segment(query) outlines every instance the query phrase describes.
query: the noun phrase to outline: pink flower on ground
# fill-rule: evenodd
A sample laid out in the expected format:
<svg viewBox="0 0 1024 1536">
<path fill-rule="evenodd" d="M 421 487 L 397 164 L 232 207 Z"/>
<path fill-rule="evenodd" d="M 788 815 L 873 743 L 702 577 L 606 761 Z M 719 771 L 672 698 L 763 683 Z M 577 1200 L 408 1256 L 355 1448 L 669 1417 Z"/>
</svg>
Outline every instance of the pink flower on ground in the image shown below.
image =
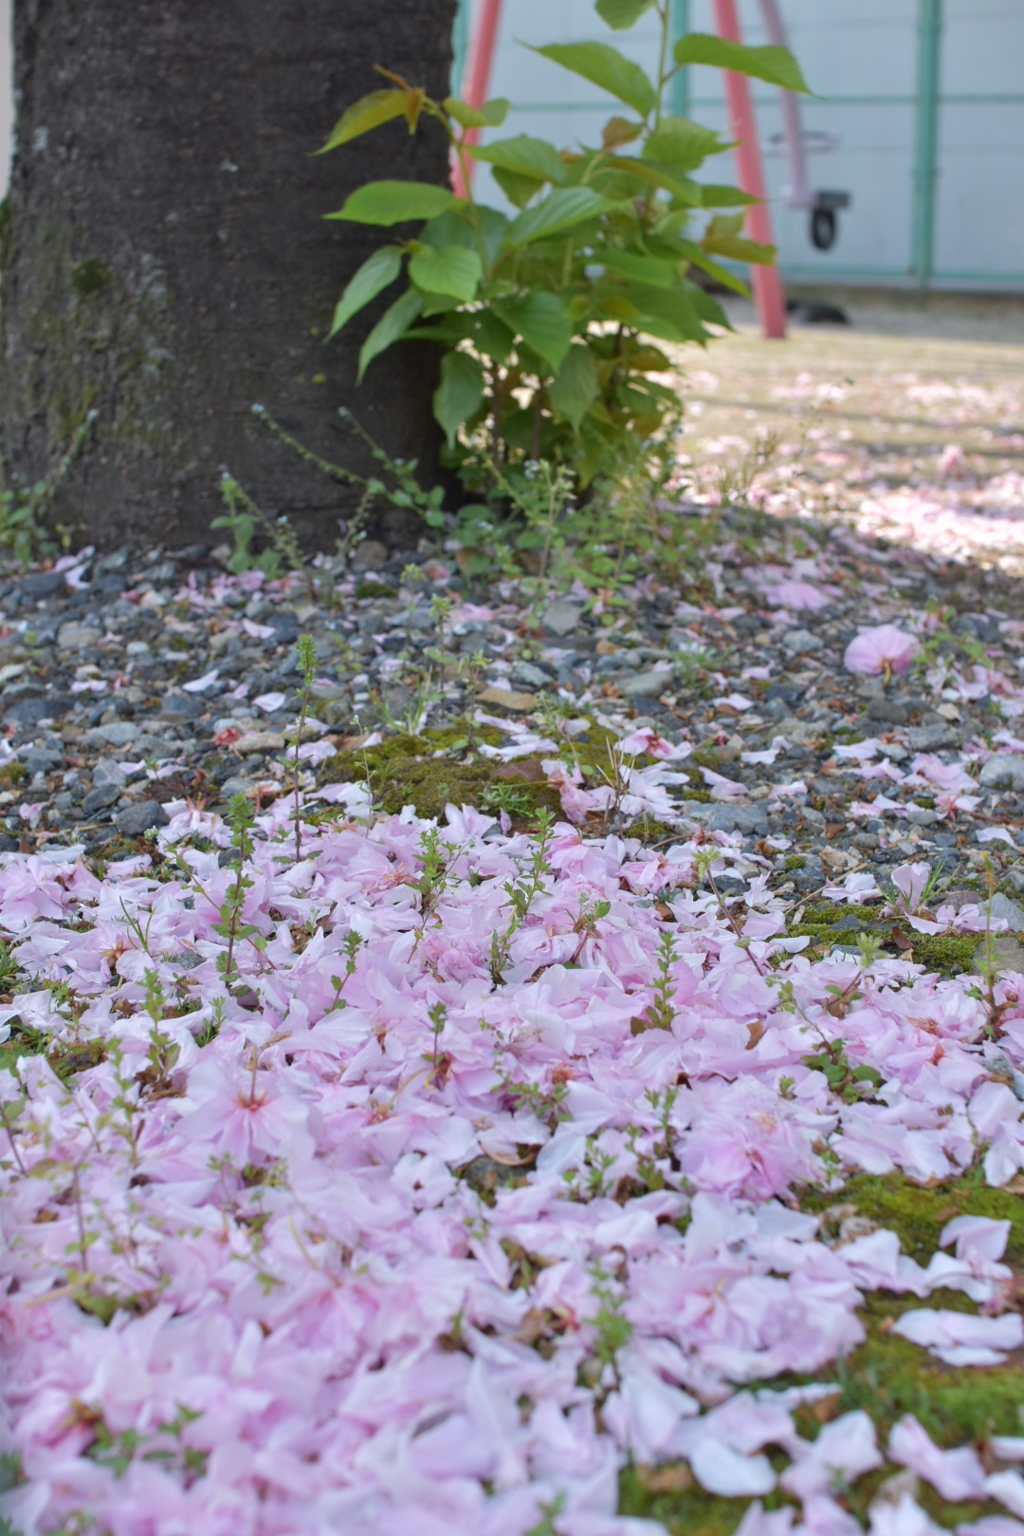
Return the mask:
<svg viewBox="0 0 1024 1536">
<path fill-rule="evenodd" d="M 676 745 L 662 737 L 655 728 L 647 726 L 637 730 L 620 740 L 618 744 L 620 750 L 624 753 L 632 756 L 644 754 L 667 760 L 683 758 L 689 755 L 692 749 L 688 743 Z"/>
<path fill-rule="evenodd" d="M 890 623 L 865 630 L 848 644 L 844 657 L 844 664 L 847 670 L 855 674 L 888 676 L 893 673 L 905 673 L 920 649 L 918 640 Z"/>
<path fill-rule="evenodd" d="M 892 881 L 898 893 L 896 905 L 898 909 L 908 913 L 915 913 L 919 907 L 931 876 L 931 866 L 924 862 L 901 864 L 892 873 Z"/>
<path fill-rule="evenodd" d="M 708 786 L 713 800 L 727 802 L 745 798 L 748 793 L 747 786 L 743 783 L 732 780 L 708 768 L 704 767 L 701 772 Z"/>
</svg>

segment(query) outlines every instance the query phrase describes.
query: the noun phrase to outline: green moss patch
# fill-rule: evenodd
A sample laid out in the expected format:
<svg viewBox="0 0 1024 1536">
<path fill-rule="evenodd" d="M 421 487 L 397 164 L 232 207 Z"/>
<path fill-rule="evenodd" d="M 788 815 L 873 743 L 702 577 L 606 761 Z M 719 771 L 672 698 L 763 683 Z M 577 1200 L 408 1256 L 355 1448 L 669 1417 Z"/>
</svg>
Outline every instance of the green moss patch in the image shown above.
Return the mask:
<svg viewBox="0 0 1024 1536">
<path fill-rule="evenodd" d="M 404 735 L 388 738 L 376 746 L 339 752 L 324 765 L 322 782 L 369 782 L 377 807 L 389 815 L 411 803 L 421 818 L 443 817 L 446 804 L 469 805 L 494 812 L 503 810 L 522 823 L 532 822 L 543 808 L 556 815 L 561 811 L 559 792 L 545 781 L 536 782 L 527 777 L 528 767 L 524 761 L 522 775 L 509 775 L 505 764 L 480 757 L 467 761 L 462 757 L 471 743 L 466 731 L 475 729 L 475 742 L 484 738 L 479 729 L 467 727 L 415 736 Z"/>
<path fill-rule="evenodd" d="M 71 269 L 71 283 L 79 297 L 90 297 L 98 293 L 108 286 L 112 278 L 111 270 L 96 259 L 85 259 L 74 264 Z"/>
<path fill-rule="evenodd" d="M 933 935 L 920 934 L 893 916 L 883 917 L 879 906 L 817 902 L 808 905 L 800 922 L 789 930 L 790 936 L 807 936 L 815 946 L 826 950 L 835 945 L 855 943 L 858 931 L 870 933 L 890 942 L 894 952 L 945 976 L 954 976 L 970 970 L 974 956 L 981 939 L 981 935 L 948 933 Z M 891 942 L 894 927 L 912 943 L 908 951 Z"/>
<path fill-rule="evenodd" d="M 911 954 L 914 961 L 925 966 L 930 971 L 935 971 L 948 976 L 953 976 L 969 971 L 982 936 L 978 934 L 957 935 L 953 934 L 925 935 L 911 933 L 913 943 Z"/>
<path fill-rule="evenodd" d="M 858 1214 L 897 1233 L 904 1253 L 924 1266 L 938 1249 L 940 1233 L 948 1221 L 960 1215 L 974 1215 L 1012 1222 L 1005 1261 L 1015 1268 L 1024 1269 L 1024 1203 L 1018 1194 L 986 1185 L 980 1166 L 958 1177 L 926 1188 L 897 1173 L 882 1177 L 858 1173 L 839 1190 L 808 1190 L 801 1199 L 802 1208 L 815 1214 L 843 1205 L 855 1206 Z"/>
<path fill-rule="evenodd" d="M 361 581 L 356 587 L 354 594 L 356 599 L 369 599 L 392 598 L 397 595 L 396 590 L 390 586 L 379 581 L 370 579 Z"/>
<path fill-rule="evenodd" d="M 696 1486 L 678 1491 L 653 1491 L 645 1485 L 644 1473 L 630 1465 L 620 1474 L 620 1491 L 619 1510 L 621 1514 L 660 1521 L 675 1536 L 731 1536 L 745 1513 L 750 1501 L 745 1499 L 727 1499 L 710 1494 Z M 765 1500 L 766 1507 L 777 1507 L 777 1496 Z"/>
</svg>

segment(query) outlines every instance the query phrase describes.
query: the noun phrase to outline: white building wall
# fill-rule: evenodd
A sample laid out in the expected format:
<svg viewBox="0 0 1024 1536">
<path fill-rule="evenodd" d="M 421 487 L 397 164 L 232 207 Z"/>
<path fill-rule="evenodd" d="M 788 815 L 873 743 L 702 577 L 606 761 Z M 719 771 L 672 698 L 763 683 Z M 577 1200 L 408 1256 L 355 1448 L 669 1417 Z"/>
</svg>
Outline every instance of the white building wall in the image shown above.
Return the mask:
<svg viewBox="0 0 1024 1536">
<path fill-rule="evenodd" d="M 786 164 L 779 153 L 766 152 L 765 168 L 782 271 L 794 278 L 893 283 L 911 282 L 919 0 L 780 0 L 789 38 L 815 96 L 802 101 L 804 128 L 841 137 L 837 151 L 808 157 L 810 186 L 850 192 L 853 206 L 839 217 L 839 239 L 827 254 L 810 243 L 807 213 L 785 208 L 780 199 Z M 935 286 L 1023 287 L 1024 279 L 1024 0 L 944 0 L 934 275 Z M 506 0 L 489 94 L 511 98 L 515 108 L 499 134 L 524 132 L 552 139 L 561 146 L 594 139 L 613 106 L 611 99 L 521 45 L 602 37 L 652 69 L 656 34 L 644 21 L 629 33 L 611 34 L 593 11 L 591 0 Z M 727 128 L 720 72 L 699 68 L 688 71 L 689 112 L 697 121 Z M 777 92 L 752 82 L 762 143 L 781 129 Z M 745 41 L 766 42 L 757 0 L 739 0 Z M 711 0 L 690 0 L 690 30 L 713 31 Z M 706 179 L 733 179 L 731 156 L 707 164 Z M 479 189 L 502 199 L 481 166 Z"/>
</svg>

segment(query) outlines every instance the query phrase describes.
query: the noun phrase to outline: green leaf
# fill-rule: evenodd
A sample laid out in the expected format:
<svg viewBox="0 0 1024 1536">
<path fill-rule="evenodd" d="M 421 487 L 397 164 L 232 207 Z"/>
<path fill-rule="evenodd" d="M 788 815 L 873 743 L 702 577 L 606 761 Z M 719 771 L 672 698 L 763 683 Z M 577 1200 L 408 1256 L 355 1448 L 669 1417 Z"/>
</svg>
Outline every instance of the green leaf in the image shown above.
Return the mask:
<svg viewBox="0 0 1024 1536">
<path fill-rule="evenodd" d="M 511 102 L 503 98 L 497 98 L 485 103 L 478 109 L 459 99 L 450 96 L 444 100 L 443 106 L 450 116 L 464 128 L 498 127 L 504 122 L 511 108 Z"/>
<path fill-rule="evenodd" d="M 686 259 L 720 283 L 740 295 L 750 298 L 750 291 L 748 284 L 731 271 L 708 257 L 700 246 L 688 241 L 680 241 L 680 248 Z"/>
<path fill-rule="evenodd" d="M 762 80 L 787 90 L 810 94 L 796 59 L 788 49 L 775 46 L 748 46 L 709 34 L 689 32 L 675 44 L 674 57 L 678 65 L 704 64 L 728 70 Z"/>
<path fill-rule="evenodd" d="M 589 188 L 581 186 L 556 189 L 539 204 L 522 212 L 513 220 L 506 233 L 505 244 L 520 245 L 537 238 L 553 235 L 609 211 L 615 205 Z"/>
<path fill-rule="evenodd" d="M 470 222 L 458 212 L 448 211 L 425 223 L 418 236 L 419 241 L 440 250 L 456 245 L 475 250 L 477 246 L 476 234 Z"/>
<path fill-rule="evenodd" d="M 327 339 L 334 336 L 347 322 L 356 313 L 398 277 L 401 268 L 402 250 L 396 246 L 383 246 L 364 262 L 350 280 L 336 306 Z"/>
<path fill-rule="evenodd" d="M 433 218 L 456 205 L 458 201 L 452 192 L 443 187 L 426 183 L 391 180 L 366 183 L 350 195 L 340 210 L 325 217 L 383 226 L 388 226 L 412 220 Z"/>
<path fill-rule="evenodd" d="M 450 295 L 460 302 L 467 302 L 474 297 L 482 275 L 482 262 L 476 250 L 456 244 L 441 250 L 425 244 L 415 251 L 409 262 L 409 277 L 421 291 L 433 294 Z"/>
<path fill-rule="evenodd" d="M 570 44 L 553 44 L 532 50 L 577 74 L 631 107 L 643 117 L 647 116 L 657 103 L 655 89 L 643 69 L 611 46 L 596 42 L 582 42 Z"/>
<path fill-rule="evenodd" d="M 322 154 L 351 140 L 404 113 L 405 91 L 391 89 L 373 92 L 350 106 L 334 126 L 328 140 L 317 153 Z"/>
<path fill-rule="evenodd" d="M 493 179 L 513 204 L 522 210 L 546 184 L 544 180 L 504 169 L 496 166 L 492 171 Z"/>
<path fill-rule="evenodd" d="M 730 236 L 711 242 L 705 242 L 708 251 L 740 262 L 767 265 L 774 264 L 777 254 L 777 247 L 759 243 L 739 236 Z"/>
<path fill-rule="evenodd" d="M 671 174 L 659 165 L 632 157 L 608 156 L 605 162 L 609 168 L 626 173 L 649 185 L 668 191 L 673 197 L 692 207 L 702 206 L 700 185 L 683 176 Z"/>
<path fill-rule="evenodd" d="M 524 295 L 495 303 L 493 307 L 498 316 L 536 353 L 557 371 L 570 347 L 573 333 L 571 320 L 566 313 L 563 301 L 556 294 L 543 290 L 532 290 Z"/>
<path fill-rule="evenodd" d="M 465 352 L 450 352 L 442 359 L 440 384 L 433 397 L 434 416 L 445 431 L 449 447 L 454 446 L 457 429 L 478 409 L 484 395 L 484 375 L 478 362 Z"/>
<path fill-rule="evenodd" d="M 730 147 L 715 130 L 680 117 L 665 117 L 643 146 L 642 155 L 644 159 L 663 163 L 683 173 L 698 168 L 709 155 L 720 153 Z"/>
<path fill-rule="evenodd" d="M 729 331 L 734 329 L 725 312 L 715 297 L 692 282 L 688 287 L 688 294 L 695 310 L 701 320 L 718 325 Z"/>
<path fill-rule="evenodd" d="M 466 205 L 460 205 L 459 211 L 451 210 L 427 222 L 421 230 L 418 238 L 421 242 L 443 249 L 451 245 L 459 245 L 475 250 L 479 250 L 477 229 L 466 215 Z M 504 235 L 509 223 L 507 215 L 484 205 L 475 206 L 475 219 L 488 261 L 493 262 L 498 256 Z"/>
<path fill-rule="evenodd" d="M 701 183 L 700 187 L 701 193 L 701 207 L 712 208 L 738 206 L 747 206 L 758 203 L 760 199 L 735 187 Z"/>
<path fill-rule="evenodd" d="M 653 0 L 596 0 L 595 9 L 608 26 L 615 30 L 626 30 L 632 27 L 651 7 Z"/>
<path fill-rule="evenodd" d="M 360 351 L 359 360 L 358 379 L 360 383 L 370 362 L 402 336 L 408 327 L 422 312 L 423 304 L 422 296 L 414 289 L 410 288 L 388 308 L 366 338 Z"/>
<path fill-rule="evenodd" d="M 625 295 L 639 312 L 638 328 L 651 335 L 670 341 L 704 341 L 708 337 L 689 297 L 681 288 L 667 289 L 636 284 L 625 288 Z"/>
<path fill-rule="evenodd" d="M 473 322 L 474 341 L 479 351 L 496 363 L 503 364 L 509 356 L 513 348 L 515 340 L 514 332 L 490 309 L 484 309 L 469 316 Z"/>
<path fill-rule="evenodd" d="M 496 141 L 485 146 L 473 146 L 469 151 L 473 158 L 507 170 L 559 185 L 564 184 L 566 177 L 566 166 L 554 146 L 546 141 L 523 134 L 516 137 Z"/>
<path fill-rule="evenodd" d="M 743 262 L 770 265 L 775 261 L 776 248 L 749 240 L 741 235 L 743 214 L 728 216 L 719 215 L 712 219 L 706 229 L 701 243 L 704 250 L 710 255 L 717 255 Z"/>
<path fill-rule="evenodd" d="M 645 254 L 621 251 L 602 251 L 597 259 L 609 270 L 617 273 L 633 281 L 652 286 L 669 288 L 674 285 L 678 275 L 677 267 L 668 261 Z"/>
<path fill-rule="evenodd" d="M 409 327 L 403 334 L 402 340 L 424 340 L 452 348 L 471 334 L 471 327 L 467 327 L 466 321 L 471 318 L 462 312 L 449 312 L 448 318 L 434 325 L 421 325 Z"/>
<path fill-rule="evenodd" d="M 590 406 L 599 393 L 599 382 L 596 364 L 590 349 L 585 345 L 572 345 L 568 351 L 547 391 L 549 400 L 556 410 L 577 429 Z"/>
</svg>

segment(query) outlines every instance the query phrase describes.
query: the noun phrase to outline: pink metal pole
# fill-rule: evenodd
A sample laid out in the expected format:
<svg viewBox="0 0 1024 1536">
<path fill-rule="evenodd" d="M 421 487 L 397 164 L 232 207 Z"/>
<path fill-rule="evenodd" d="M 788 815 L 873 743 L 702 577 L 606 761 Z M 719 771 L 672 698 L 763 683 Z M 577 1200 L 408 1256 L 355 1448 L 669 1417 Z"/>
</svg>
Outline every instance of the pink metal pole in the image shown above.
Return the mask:
<svg viewBox="0 0 1024 1536">
<path fill-rule="evenodd" d="M 462 99 L 475 108 L 481 107 L 487 99 L 488 86 L 499 29 L 502 0 L 478 0 L 479 8 L 471 33 Z M 465 178 L 457 158 L 453 157 L 452 182 L 456 196 L 467 197 L 469 188 L 466 182 L 472 180 L 474 161 L 467 157 Z M 479 129 L 471 128 L 465 134 L 465 144 L 476 144 L 479 139 Z"/>
<path fill-rule="evenodd" d="M 789 183 L 783 190 L 783 198 L 789 208 L 810 209 L 814 203 L 813 194 L 809 191 L 799 100 L 792 91 L 780 90 L 780 103 L 789 173 Z M 777 0 L 759 0 L 769 42 L 774 46 L 787 48 L 788 44 Z"/>
<path fill-rule="evenodd" d="M 767 205 L 754 112 L 747 77 L 729 71 L 723 71 L 724 80 L 733 135 L 738 141 L 736 153 L 740 187 L 760 201 L 748 208 L 746 226 L 752 238 L 760 243 L 773 244 L 770 213 Z M 751 265 L 751 282 L 765 338 L 784 339 L 786 334 L 786 310 L 780 274 L 775 266 Z M 720 35 L 729 41 L 742 42 L 735 0 L 714 0 L 716 24 Z"/>
</svg>

